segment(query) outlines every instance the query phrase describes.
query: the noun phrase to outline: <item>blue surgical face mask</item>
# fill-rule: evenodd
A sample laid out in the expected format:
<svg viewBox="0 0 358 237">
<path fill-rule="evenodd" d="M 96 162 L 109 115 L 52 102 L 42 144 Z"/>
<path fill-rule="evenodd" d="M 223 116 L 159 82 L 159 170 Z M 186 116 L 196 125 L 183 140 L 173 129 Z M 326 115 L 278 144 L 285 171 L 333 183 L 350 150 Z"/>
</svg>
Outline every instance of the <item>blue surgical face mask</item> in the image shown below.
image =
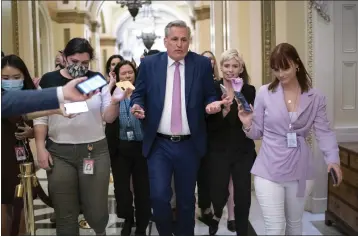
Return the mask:
<svg viewBox="0 0 358 237">
<path fill-rule="evenodd" d="M 2 89 L 7 90 L 5 91 L 10 91 L 21 90 L 23 88 L 24 84 L 24 79 L 9 79 L 7 80 L 1 80 L 1 85 Z"/>
</svg>

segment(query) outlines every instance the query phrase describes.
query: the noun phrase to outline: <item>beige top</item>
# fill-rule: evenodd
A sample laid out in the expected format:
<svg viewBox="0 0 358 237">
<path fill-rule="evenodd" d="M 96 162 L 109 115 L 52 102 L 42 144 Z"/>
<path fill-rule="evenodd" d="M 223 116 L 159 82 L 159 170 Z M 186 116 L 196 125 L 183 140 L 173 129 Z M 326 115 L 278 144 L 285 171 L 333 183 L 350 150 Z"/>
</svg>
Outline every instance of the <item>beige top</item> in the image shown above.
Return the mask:
<svg viewBox="0 0 358 237">
<path fill-rule="evenodd" d="M 56 143 L 65 144 L 80 144 L 94 142 L 104 139 L 105 137 L 103 118 L 102 115 L 106 107 L 110 106 L 111 96 L 107 86 L 105 86 L 100 93 L 96 94 L 90 99 L 86 101 L 89 111 L 84 113 L 79 114 L 73 118 L 67 118 L 61 115 L 52 115 L 39 118 L 34 120 L 34 126 L 41 124 L 48 126 L 48 135 L 51 140 Z"/>
</svg>

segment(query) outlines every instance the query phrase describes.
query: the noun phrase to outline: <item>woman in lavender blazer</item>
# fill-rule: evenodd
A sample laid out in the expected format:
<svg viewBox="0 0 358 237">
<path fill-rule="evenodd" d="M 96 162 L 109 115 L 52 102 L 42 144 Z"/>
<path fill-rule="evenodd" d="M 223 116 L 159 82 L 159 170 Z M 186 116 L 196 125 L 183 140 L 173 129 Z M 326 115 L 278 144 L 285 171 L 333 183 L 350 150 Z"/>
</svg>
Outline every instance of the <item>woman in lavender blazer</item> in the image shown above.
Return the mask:
<svg viewBox="0 0 358 237">
<path fill-rule="evenodd" d="M 251 172 L 255 177 L 254 181 L 257 198 L 262 210 L 264 218 L 266 235 L 302 235 L 302 218 L 305 201 L 312 187 L 314 178 L 314 171 L 312 153 L 306 140 L 312 127 L 320 149 L 323 153 L 329 171 L 332 167 L 338 176 L 338 186 L 342 180 L 342 175 L 340 167 L 339 152 L 335 134 L 331 129 L 326 114 L 326 106 L 325 97 L 312 87 L 312 82 L 295 48 L 286 42 L 276 46 L 271 55 L 270 63 L 275 79 L 271 84 L 262 86 L 259 90 L 254 104 L 253 113 L 249 113 L 240 108 L 238 115 L 243 124 L 243 129 L 248 137 L 252 139 L 262 139 L 262 145 Z"/>
</svg>

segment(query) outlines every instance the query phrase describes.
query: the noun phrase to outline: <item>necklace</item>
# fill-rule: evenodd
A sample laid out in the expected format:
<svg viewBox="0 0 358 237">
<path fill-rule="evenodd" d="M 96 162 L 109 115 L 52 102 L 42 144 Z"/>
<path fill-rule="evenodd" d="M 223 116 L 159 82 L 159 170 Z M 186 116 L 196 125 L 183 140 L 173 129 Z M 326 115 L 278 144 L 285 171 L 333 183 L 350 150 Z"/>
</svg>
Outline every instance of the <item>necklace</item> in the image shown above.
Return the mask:
<svg viewBox="0 0 358 237">
<path fill-rule="evenodd" d="M 289 105 L 290 104 L 293 102 L 290 100 L 287 101 Z"/>
</svg>

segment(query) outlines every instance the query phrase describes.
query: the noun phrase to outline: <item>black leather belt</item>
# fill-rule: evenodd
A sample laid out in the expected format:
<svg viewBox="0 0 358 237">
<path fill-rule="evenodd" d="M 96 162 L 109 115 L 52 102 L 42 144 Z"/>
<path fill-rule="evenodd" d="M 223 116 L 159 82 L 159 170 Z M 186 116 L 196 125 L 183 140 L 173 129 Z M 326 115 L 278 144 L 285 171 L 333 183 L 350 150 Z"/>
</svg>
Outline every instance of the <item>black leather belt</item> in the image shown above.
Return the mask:
<svg viewBox="0 0 358 237">
<path fill-rule="evenodd" d="M 173 142 L 179 142 L 184 140 L 188 140 L 191 136 L 192 135 L 167 135 L 159 133 L 157 133 L 157 136 L 160 137 L 171 140 Z"/>
</svg>

